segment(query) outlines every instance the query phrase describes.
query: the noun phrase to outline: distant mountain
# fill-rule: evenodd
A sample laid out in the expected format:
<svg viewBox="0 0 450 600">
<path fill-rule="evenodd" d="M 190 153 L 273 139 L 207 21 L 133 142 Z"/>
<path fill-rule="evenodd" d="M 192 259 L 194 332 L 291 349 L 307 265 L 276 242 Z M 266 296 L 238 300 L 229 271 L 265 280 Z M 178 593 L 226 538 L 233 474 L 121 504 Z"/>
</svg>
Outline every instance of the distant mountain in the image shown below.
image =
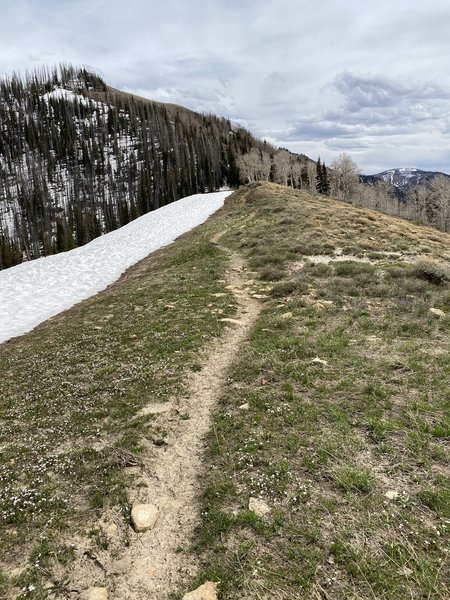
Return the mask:
<svg viewBox="0 0 450 600">
<path fill-rule="evenodd" d="M 394 168 L 372 175 L 361 175 L 361 182 L 372 185 L 381 180 L 391 184 L 400 191 L 404 192 L 411 188 L 428 182 L 436 176 L 441 175 L 450 179 L 450 175 L 444 173 L 431 171 L 426 171 L 415 168 Z"/>
</svg>

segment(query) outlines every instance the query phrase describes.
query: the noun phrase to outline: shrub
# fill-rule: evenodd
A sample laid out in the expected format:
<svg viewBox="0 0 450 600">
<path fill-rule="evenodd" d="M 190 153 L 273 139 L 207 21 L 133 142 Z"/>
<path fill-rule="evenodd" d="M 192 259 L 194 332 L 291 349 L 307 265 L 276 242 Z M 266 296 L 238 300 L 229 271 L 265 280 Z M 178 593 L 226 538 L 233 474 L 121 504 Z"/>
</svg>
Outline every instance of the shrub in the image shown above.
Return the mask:
<svg viewBox="0 0 450 600">
<path fill-rule="evenodd" d="M 282 280 L 285 275 L 284 268 L 271 265 L 267 265 L 262 268 L 259 276 L 261 280 L 272 281 L 278 281 Z"/>
<path fill-rule="evenodd" d="M 420 279 L 423 279 L 435 285 L 444 285 L 450 283 L 450 268 L 435 261 L 421 261 L 416 264 L 414 271 L 415 276 Z"/>
</svg>

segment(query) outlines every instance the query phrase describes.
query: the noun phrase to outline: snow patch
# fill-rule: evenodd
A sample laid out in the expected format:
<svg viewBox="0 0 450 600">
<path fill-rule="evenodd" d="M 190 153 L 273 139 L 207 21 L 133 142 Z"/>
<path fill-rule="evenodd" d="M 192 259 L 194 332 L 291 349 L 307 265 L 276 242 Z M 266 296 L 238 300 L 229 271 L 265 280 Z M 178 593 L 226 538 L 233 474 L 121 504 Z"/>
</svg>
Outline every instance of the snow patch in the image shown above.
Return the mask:
<svg viewBox="0 0 450 600">
<path fill-rule="evenodd" d="M 137 219 L 119 229 L 97 238 L 83 246 L 70 251 L 24 263 L 0 272 L 0 343 L 29 331 L 46 320 L 99 292 L 118 279 L 125 270 L 154 251 L 173 242 L 176 238 L 200 224 L 222 206 L 230 191 L 222 191 L 209 194 L 199 194 L 183 198 Z"/>
</svg>

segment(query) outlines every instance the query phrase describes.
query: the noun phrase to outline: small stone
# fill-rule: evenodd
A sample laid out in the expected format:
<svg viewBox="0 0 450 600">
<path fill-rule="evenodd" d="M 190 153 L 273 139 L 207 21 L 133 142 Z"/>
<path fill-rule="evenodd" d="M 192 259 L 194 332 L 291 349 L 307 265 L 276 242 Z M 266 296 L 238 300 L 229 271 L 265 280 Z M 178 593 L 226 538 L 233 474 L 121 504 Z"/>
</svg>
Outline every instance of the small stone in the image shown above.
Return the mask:
<svg viewBox="0 0 450 600">
<path fill-rule="evenodd" d="M 217 292 L 219 293 L 213 293 L 212 296 L 218 298 L 224 297 L 228 294 L 221 292 Z"/>
<path fill-rule="evenodd" d="M 158 517 L 158 510 L 156 506 L 151 504 L 138 504 L 133 507 L 131 513 L 131 520 L 134 528 L 136 532 L 143 532 L 153 528 L 155 524 Z"/>
<path fill-rule="evenodd" d="M 252 294 L 252 297 L 256 299 L 264 299 L 268 297 L 268 296 L 264 294 L 260 294 L 254 293 L 256 294 Z"/>
<path fill-rule="evenodd" d="M 188 593 L 183 596 L 183 600 L 217 600 L 217 583 L 211 582 L 206 582 L 195 590 Z"/>
<path fill-rule="evenodd" d="M 385 497 L 390 500 L 394 500 L 398 499 L 399 495 L 399 492 L 394 490 L 389 490 L 385 493 Z"/>
<path fill-rule="evenodd" d="M 429 311 L 432 315 L 439 317 L 444 317 L 446 314 L 443 310 L 435 308 L 430 308 Z"/>
<path fill-rule="evenodd" d="M 290 311 L 287 312 L 280 315 L 280 318 L 285 320 L 289 319 L 293 317 L 293 313 Z"/>
<path fill-rule="evenodd" d="M 310 361 L 310 363 L 315 364 L 319 364 L 325 366 L 329 365 L 327 361 L 322 359 L 318 357 L 316 357 Z"/>
<path fill-rule="evenodd" d="M 139 412 L 139 416 L 146 415 L 154 415 L 164 413 L 170 411 L 173 407 L 169 401 L 164 403 L 158 403 L 150 404 L 146 406 Z"/>
<path fill-rule="evenodd" d="M 272 511 L 268 504 L 264 501 L 260 499 L 254 498 L 250 498 L 248 507 L 250 511 L 254 512 L 258 517 L 263 517 Z"/>
<path fill-rule="evenodd" d="M 93 587 L 88 590 L 84 597 L 85 597 L 86 600 L 108 600 L 108 592 L 106 588 L 100 587 Z"/>
<path fill-rule="evenodd" d="M 241 323 L 242 322 L 236 319 L 230 318 L 225 317 L 227 318 L 220 318 L 221 322 L 229 323 L 237 325 L 240 325 Z"/>
<path fill-rule="evenodd" d="M 118 538 L 117 537 L 119 533 L 119 529 L 116 523 L 108 523 L 104 528 L 104 533 L 109 540 L 114 540 L 112 539 Z"/>
<path fill-rule="evenodd" d="M 239 409 L 244 411 L 248 411 L 250 407 L 249 404 L 250 403 L 245 403 L 241 405 L 240 404 Z"/>
</svg>

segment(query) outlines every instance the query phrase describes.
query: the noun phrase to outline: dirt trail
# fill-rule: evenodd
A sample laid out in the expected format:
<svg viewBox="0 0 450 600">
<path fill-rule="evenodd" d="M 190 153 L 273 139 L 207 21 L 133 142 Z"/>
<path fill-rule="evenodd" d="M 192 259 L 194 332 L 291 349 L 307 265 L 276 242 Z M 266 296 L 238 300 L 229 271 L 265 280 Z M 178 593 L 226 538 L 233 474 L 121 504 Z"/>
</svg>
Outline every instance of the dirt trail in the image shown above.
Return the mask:
<svg viewBox="0 0 450 600">
<path fill-rule="evenodd" d="M 212 241 L 229 255 L 229 266 L 227 270 L 227 284 L 235 296 L 238 306 L 236 322 L 230 322 L 222 336 L 208 350 L 202 370 L 189 375 L 187 395 L 169 406 L 148 406 L 146 411 L 155 414 L 156 423 L 170 432 L 165 439 L 166 445 L 157 448 L 149 441 L 149 461 L 146 474 L 141 470 L 137 488 L 134 492 L 134 502 L 151 502 L 159 508 L 159 517 L 154 529 L 139 535 L 133 533 L 130 546 L 121 562 L 125 560 L 129 568 L 113 582 L 110 598 L 124 600 L 162 600 L 182 583 L 188 574 L 195 573 L 197 565 L 189 558 L 191 564 L 186 564 L 187 556 L 177 550 L 188 545 L 198 521 L 198 502 L 202 491 L 199 476 L 201 472 L 205 436 L 212 426 L 212 411 L 220 395 L 229 369 L 260 311 L 260 305 L 244 285 L 245 276 L 241 256 L 219 245 L 220 235 Z"/>
</svg>

